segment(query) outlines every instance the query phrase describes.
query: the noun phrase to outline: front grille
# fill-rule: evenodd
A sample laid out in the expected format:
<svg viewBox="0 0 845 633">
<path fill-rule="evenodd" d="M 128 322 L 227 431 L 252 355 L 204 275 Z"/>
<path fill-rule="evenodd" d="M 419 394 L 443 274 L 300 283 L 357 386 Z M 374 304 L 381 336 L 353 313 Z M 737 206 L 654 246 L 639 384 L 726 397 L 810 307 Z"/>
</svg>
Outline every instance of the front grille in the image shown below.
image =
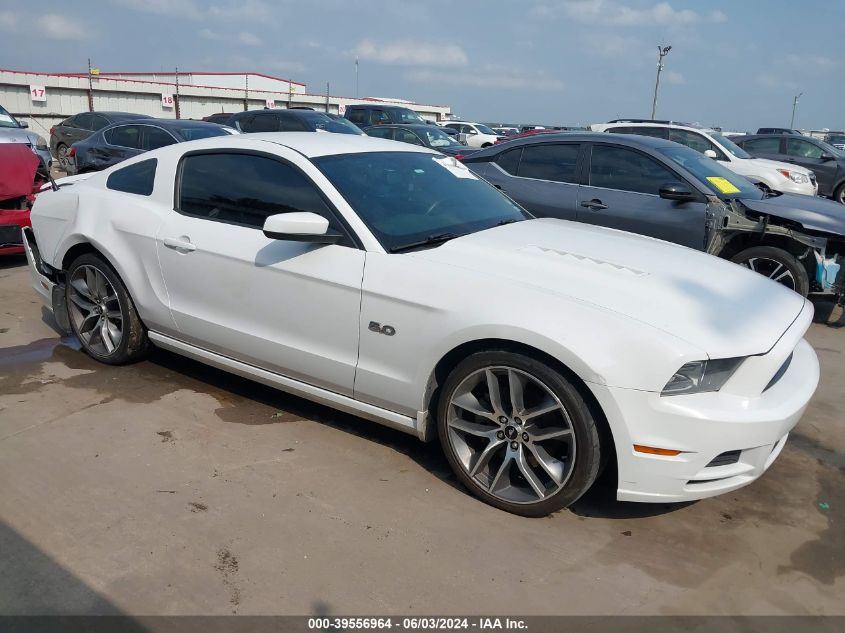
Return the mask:
<svg viewBox="0 0 845 633">
<path fill-rule="evenodd" d="M 781 379 L 788 369 L 794 354 L 791 353 L 767 385 L 763 391 L 765 392 L 777 383 Z"/>
<path fill-rule="evenodd" d="M 707 464 L 706 468 L 728 465 L 737 463 L 739 461 L 741 450 L 738 449 L 724 452 L 716 457 Z"/>
<path fill-rule="evenodd" d="M 23 245 L 21 227 L 17 225 L 0 225 L 0 247 L 15 245 Z"/>
</svg>

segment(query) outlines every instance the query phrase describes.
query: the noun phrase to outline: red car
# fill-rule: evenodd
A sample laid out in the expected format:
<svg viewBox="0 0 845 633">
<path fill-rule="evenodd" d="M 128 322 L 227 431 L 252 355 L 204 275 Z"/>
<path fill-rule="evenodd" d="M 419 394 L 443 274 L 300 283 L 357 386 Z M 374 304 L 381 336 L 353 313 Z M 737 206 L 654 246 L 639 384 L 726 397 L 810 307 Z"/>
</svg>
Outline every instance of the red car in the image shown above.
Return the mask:
<svg viewBox="0 0 845 633">
<path fill-rule="evenodd" d="M 22 228 L 30 225 L 30 210 L 36 194 L 47 178 L 39 158 L 25 144 L 0 144 L 0 255 L 23 253 L 22 236 Z"/>
</svg>

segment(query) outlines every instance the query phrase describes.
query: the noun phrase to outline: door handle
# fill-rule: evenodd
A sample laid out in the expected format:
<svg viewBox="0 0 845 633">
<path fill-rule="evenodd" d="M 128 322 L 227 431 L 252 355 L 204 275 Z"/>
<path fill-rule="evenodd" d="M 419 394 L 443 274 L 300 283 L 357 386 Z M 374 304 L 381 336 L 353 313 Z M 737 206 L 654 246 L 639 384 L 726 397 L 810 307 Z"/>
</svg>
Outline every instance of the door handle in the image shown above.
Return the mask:
<svg viewBox="0 0 845 633">
<path fill-rule="evenodd" d="M 189 239 L 165 238 L 163 240 L 164 246 L 180 252 L 192 252 L 196 250 L 196 246 L 191 243 Z"/>
<path fill-rule="evenodd" d="M 603 210 L 608 208 L 608 206 L 604 204 L 598 199 L 593 199 L 588 201 L 583 201 L 579 204 L 583 207 L 588 208 L 592 210 Z"/>
</svg>

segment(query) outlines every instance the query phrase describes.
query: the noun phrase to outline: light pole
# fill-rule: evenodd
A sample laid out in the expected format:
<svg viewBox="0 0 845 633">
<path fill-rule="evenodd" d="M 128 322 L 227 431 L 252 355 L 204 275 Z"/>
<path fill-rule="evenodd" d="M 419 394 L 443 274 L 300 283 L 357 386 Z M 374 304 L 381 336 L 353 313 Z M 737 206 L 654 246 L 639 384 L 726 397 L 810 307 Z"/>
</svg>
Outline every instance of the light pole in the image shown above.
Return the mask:
<svg viewBox="0 0 845 633">
<path fill-rule="evenodd" d="M 803 94 L 803 92 L 801 92 L 795 96 L 793 102 L 792 114 L 790 124 L 790 129 L 794 129 L 794 121 L 798 102 L 800 98 Z"/>
<path fill-rule="evenodd" d="M 358 98 L 359 94 L 358 95 L 359 89 L 359 59 L 356 54 L 355 63 L 355 97 Z"/>
<path fill-rule="evenodd" d="M 656 114 L 656 106 L 657 102 L 660 78 L 663 67 L 664 69 L 663 58 L 669 53 L 673 46 L 666 46 L 664 47 L 658 46 L 658 51 L 659 55 L 658 60 L 656 81 L 655 86 L 651 119 L 654 119 Z"/>
</svg>

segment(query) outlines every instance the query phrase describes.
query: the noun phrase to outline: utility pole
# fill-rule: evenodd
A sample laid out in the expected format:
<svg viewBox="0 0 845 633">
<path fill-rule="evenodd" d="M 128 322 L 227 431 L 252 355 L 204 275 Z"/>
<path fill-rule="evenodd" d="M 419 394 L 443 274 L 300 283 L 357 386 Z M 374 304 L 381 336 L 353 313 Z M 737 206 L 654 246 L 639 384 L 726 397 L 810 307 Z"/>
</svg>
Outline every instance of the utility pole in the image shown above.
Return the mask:
<svg viewBox="0 0 845 633">
<path fill-rule="evenodd" d="M 179 75 L 178 66 L 175 69 L 175 92 L 176 90 L 175 99 L 175 115 L 176 119 L 180 119 L 180 106 L 179 83 Z"/>
<path fill-rule="evenodd" d="M 790 129 L 794 129 L 794 124 L 795 116 L 799 99 L 804 94 L 801 92 L 794 96 L 793 104 L 792 113 L 790 124 Z"/>
<path fill-rule="evenodd" d="M 243 105 L 243 110 L 246 111 L 249 109 L 248 104 L 249 96 L 249 92 L 248 81 L 249 75 L 245 73 L 245 93 Z"/>
<path fill-rule="evenodd" d="M 90 57 L 88 60 L 88 100 L 89 112 L 94 112 L 93 93 L 92 70 Z"/>
<path fill-rule="evenodd" d="M 355 97 L 358 98 L 359 96 L 359 59 L 356 54 L 355 63 Z"/>
<path fill-rule="evenodd" d="M 656 81 L 655 85 L 651 118 L 654 119 L 656 115 L 656 109 L 659 87 L 661 73 L 664 67 L 663 58 L 669 53 L 673 46 L 666 46 L 664 47 L 658 46 L 658 53 L 659 55 L 658 60 Z"/>
<path fill-rule="evenodd" d="M 326 86 L 326 96 L 325 109 L 326 113 L 329 113 L 330 109 L 330 84 L 331 83 L 327 82 Z"/>
</svg>

